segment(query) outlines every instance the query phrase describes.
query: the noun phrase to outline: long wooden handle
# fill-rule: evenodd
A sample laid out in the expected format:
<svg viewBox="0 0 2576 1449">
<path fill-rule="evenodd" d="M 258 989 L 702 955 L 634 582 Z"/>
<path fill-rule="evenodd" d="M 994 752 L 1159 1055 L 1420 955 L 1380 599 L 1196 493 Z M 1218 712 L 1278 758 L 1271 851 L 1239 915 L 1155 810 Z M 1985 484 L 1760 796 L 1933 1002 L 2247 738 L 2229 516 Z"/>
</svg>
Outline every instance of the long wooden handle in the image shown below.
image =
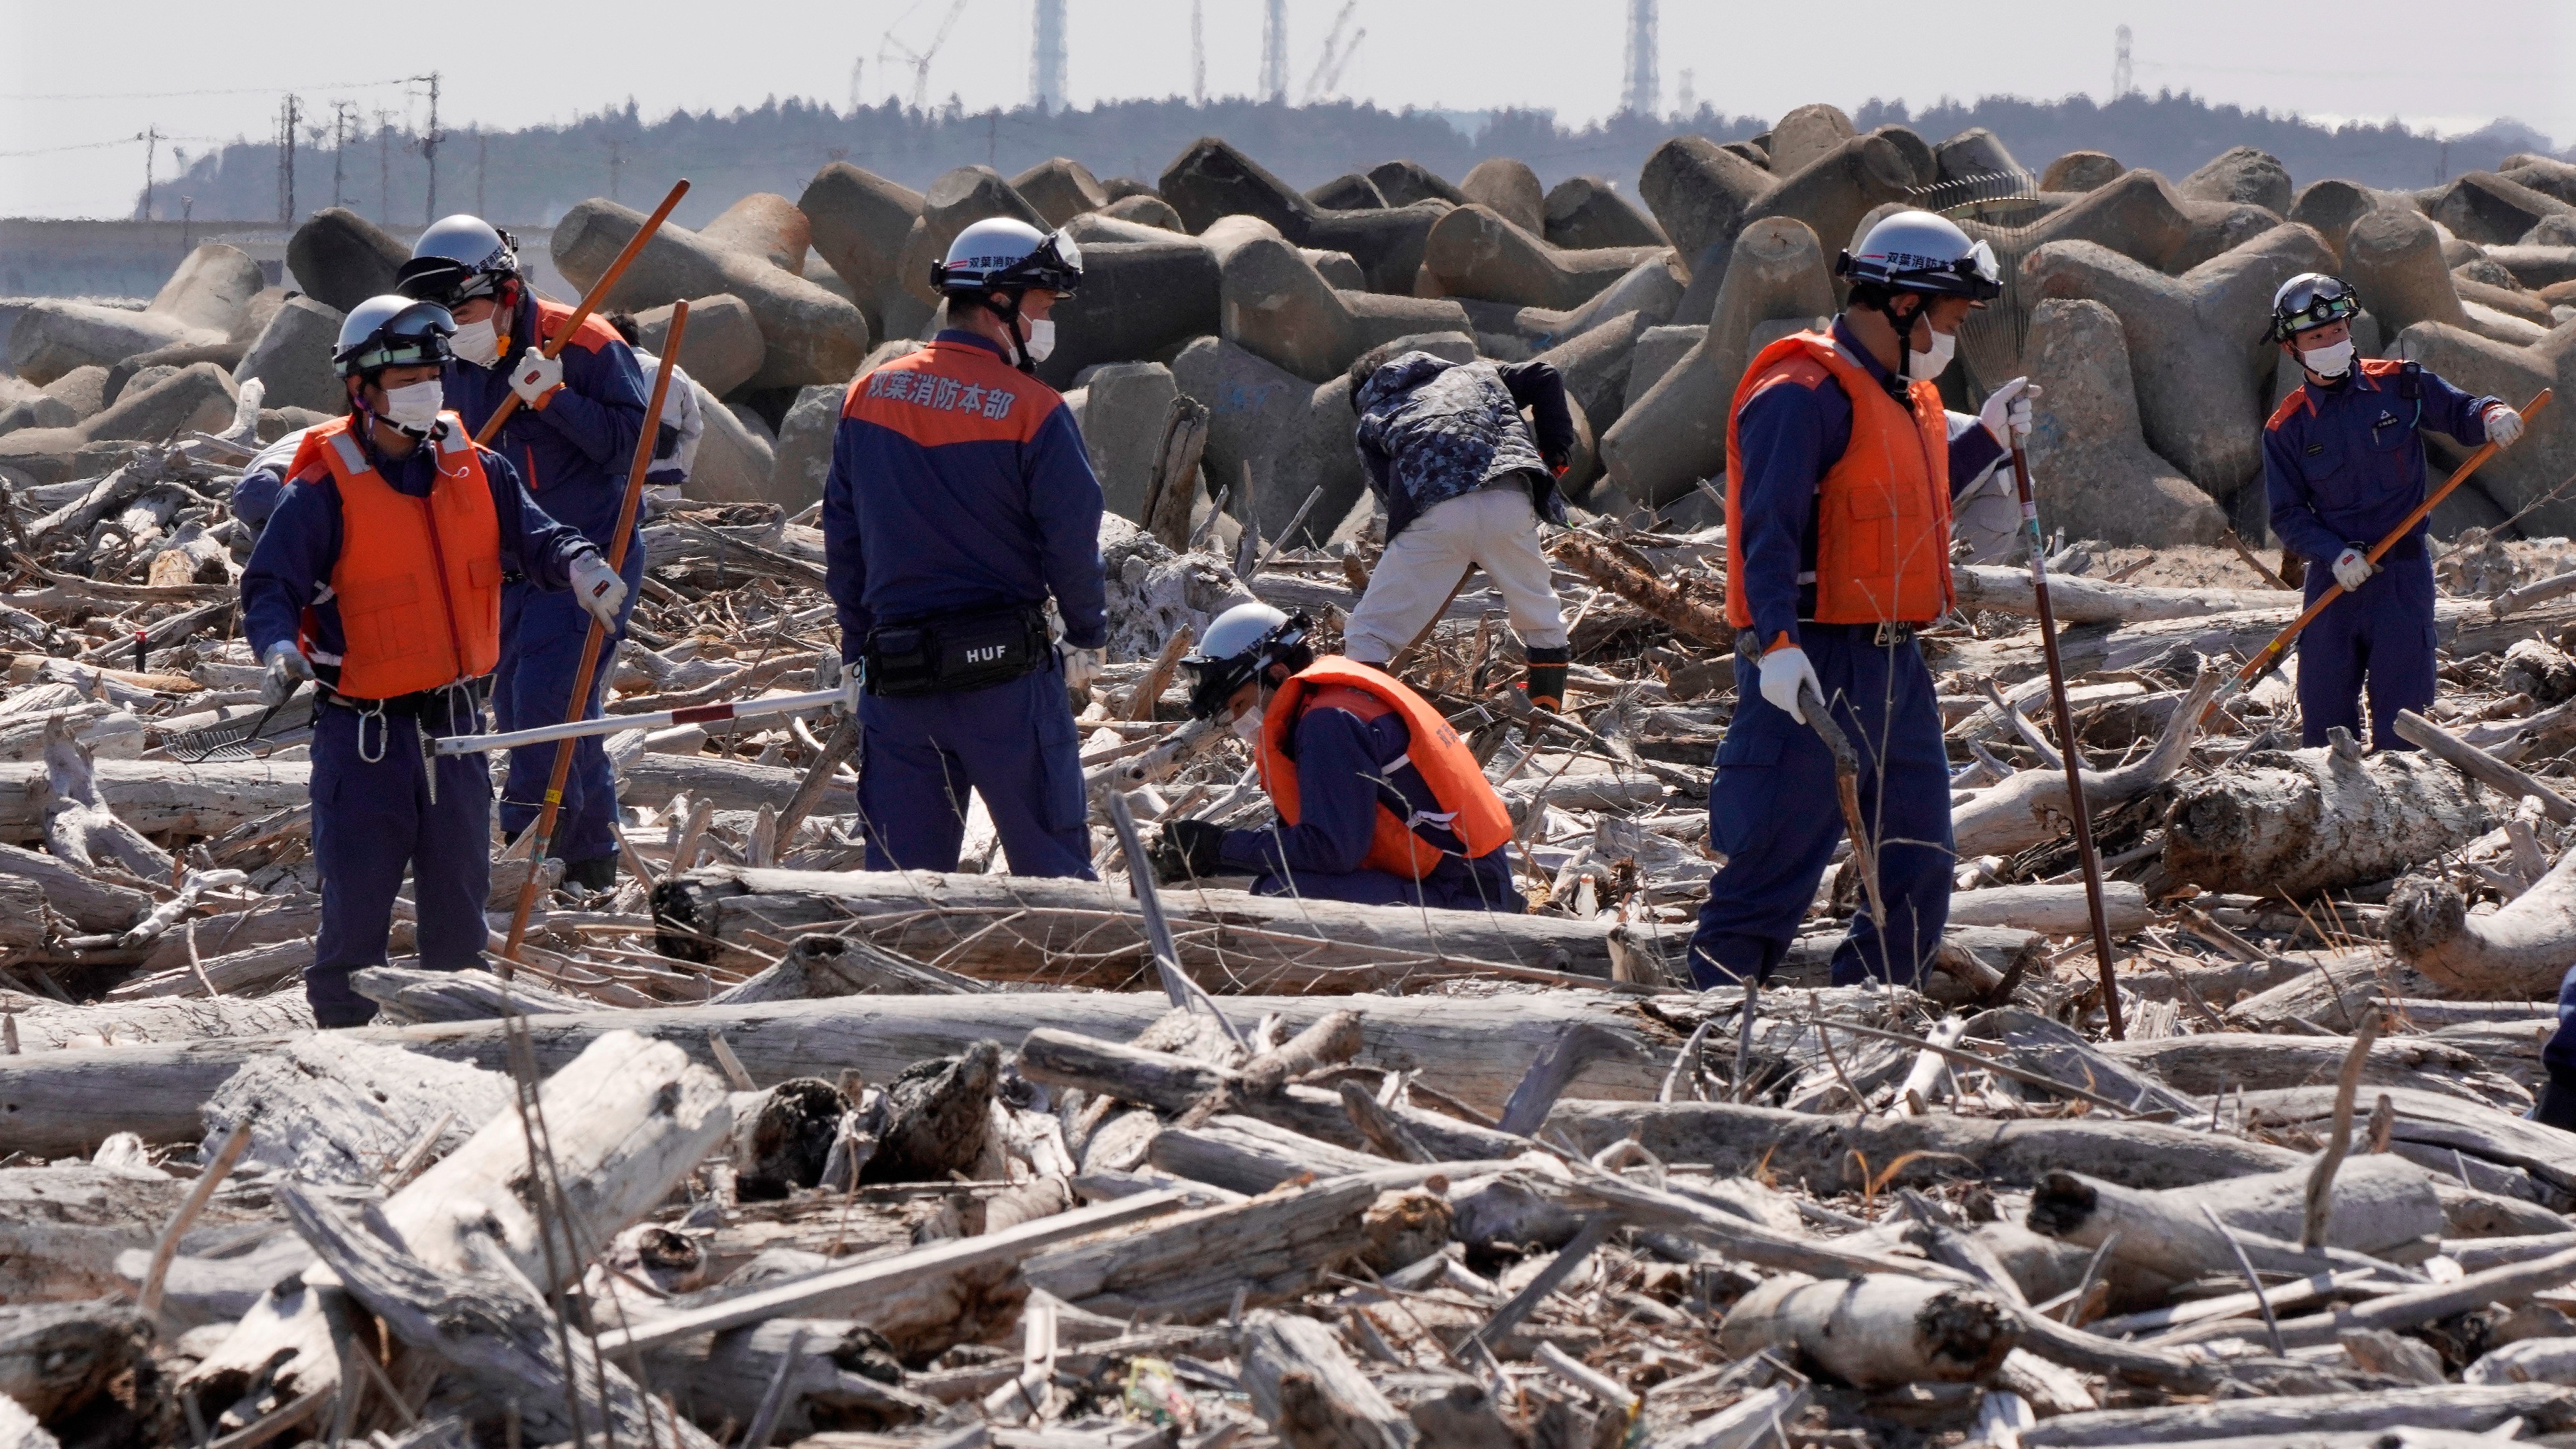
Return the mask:
<svg viewBox="0 0 2576 1449">
<path fill-rule="evenodd" d="M 2245 663 L 2234 678 L 2212 700 L 2202 716 L 2204 721 L 2216 713 L 2226 700 L 2248 688 L 2277 666 L 2289 646 L 2327 607 L 2348 592 L 2338 583 L 2330 583 L 2314 602 Z M 2426 516 L 2500 450 L 2497 444 L 2488 442 L 2472 453 L 2445 483 L 2431 493 L 2365 555 L 2373 566 Z M 2544 387 L 2520 413 L 2526 420 L 2553 400 L 2554 390 Z"/>
<path fill-rule="evenodd" d="M 677 302 L 635 452 L 607 557 L 610 571 L 620 574 L 640 506 L 642 492 L 658 436 L 657 424 L 665 401 L 688 320 L 689 302 Z M 556 826 L 574 752 L 575 740 L 557 741 L 548 783 L 534 833 L 529 869 L 519 891 L 502 954 L 505 961 L 517 962 L 539 884 L 542 868 Z M 594 616 L 589 623 L 568 706 L 566 723 L 580 722 L 586 715 L 591 684 L 606 637 L 606 625 Z"/>
<path fill-rule="evenodd" d="M 586 293 L 580 303 L 554 338 L 541 340 L 540 354 L 549 359 L 556 357 L 609 294 L 690 188 L 689 180 L 680 179 Z M 521 403 L 516 391 L 506 394 L 474 439 L 477 444 L 487 446 Z M 677 354 L 676 341 L 666 342 L 666 354 Z"/>
</svg>

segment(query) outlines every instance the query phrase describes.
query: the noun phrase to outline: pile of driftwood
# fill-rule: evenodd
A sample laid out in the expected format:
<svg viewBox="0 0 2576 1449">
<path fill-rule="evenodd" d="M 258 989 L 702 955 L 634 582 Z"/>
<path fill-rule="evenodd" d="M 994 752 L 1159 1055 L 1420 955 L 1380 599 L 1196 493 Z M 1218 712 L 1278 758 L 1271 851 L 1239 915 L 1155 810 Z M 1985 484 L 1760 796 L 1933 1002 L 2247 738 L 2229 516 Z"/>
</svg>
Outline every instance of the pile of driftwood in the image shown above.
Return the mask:
<svg viewBox="0 0 2576 1449">
<path fill-rule="evenodd" d="M 1080 707 L 1100 883 L 1012 878 L 979 805 L 957 874 L 862 872 L 852 735 L 833 714 L 614 735 L 628 879 L 606 894 L 551 886 L 515 963 L 497 953 L 527 863 L 496 843 L 493 970 L 424 973 L 403 954 L 356 982 L 385 1011 L 376 1027 L 317 1036 L 300 999 L 317 908 L 302 717 L 261 707 L 231 587 L 249 540 L 228 506 L 250 426 L 132 450 L 112 472 L 10 498 L 0 826 L 0 1442 L 753 1445 L 1042 1449 L 1613 1449 L 1788 1444 L 2461 1443 L 2576 1430 L 2576 1138 L 2530 1122 L 2559 977 L 2576 958 L 2575 605 L 2564 543 L 2454 544 L 2442 557 L 2443 702 L 2400 726 L 2421 754 L 2298 748 L 2295 693 L 2275 678 L 2202 719 L 2217 682 L 2296 612 L 2251 557 L 2066 548 L 2054 561 L 2078 738 L 2048 729 L 2026 574 L 1964 567 L 1961 613 L 1927 638 L 1953 748 L 1959 891 L 1941 958 L 1920 991 L 1829 987 L 1824 963 L 1864 889 L 1839 868 L 1767 989 L 1690 991 L 1681 948 L 1715 869 L 1703 806 L 1734 695 L 1719 533 L 1679 517 L 1587 518 L 1551 539 L 1579 660 L 1568 713 L 1532 716 L 1512 689 L 1522 662 L 1494 595 L 1472 579 L 1398 669 L 1457 720 L 1513 808 L 1528 915 L 1376 909 L 1130 880 L 1120 818 L 1270 819 L 1239 742 L 1183 723 L 1177 660 L 1212 613 L 1249 596 L 1309 612 L 1330 641 L 1378 559 L 1372 544 L 1280 551 L 1193 488 L 1103 532 L 1116 663 Z M 806 687 L 837 639 L 811 517 L 662 500 L 646 528 L 652 567 L 611 700 L 625 714 Z M 2064 809 L 2067 748 L 2081 752 L 2119 952 L 2116 1000 L 2100 991 Z"/>
</svg>

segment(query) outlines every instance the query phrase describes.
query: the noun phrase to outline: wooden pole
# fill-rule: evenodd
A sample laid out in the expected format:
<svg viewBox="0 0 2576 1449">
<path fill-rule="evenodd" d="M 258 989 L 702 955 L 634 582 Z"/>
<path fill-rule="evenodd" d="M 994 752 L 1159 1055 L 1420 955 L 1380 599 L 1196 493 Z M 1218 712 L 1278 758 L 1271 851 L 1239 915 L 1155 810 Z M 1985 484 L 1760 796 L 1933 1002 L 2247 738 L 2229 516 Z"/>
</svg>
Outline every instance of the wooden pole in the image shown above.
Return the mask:
<svg viewBox="0 0 2576 1449">
<path fill-rule="evenodd" d="M 2111 1038 L 2124 1039 L 2125 1034 L 2104 904 L 2100 862 L 2095 848 L 2082 779 L 2082 755 L 2073 722 L 2047 580 L 2045 542 L 2040 531 L 2030 470 L 2021 437 L 2015 434 L 2012 453 L 2018 497 L 2029 538 L 2031 568 L 2047 678 L 2067 781 L 2069 811 L 2085 889 L 2103 1002 Z"/>
<path fill-rule="evenodd" d="M 622 576 L 622 566 L 640 508 L 641 497 L 657 439 L 655 421 L 661 414 L 688 319 L 689 302 L 676 302 L 666 344 L 660 360 L 607 555 L 609 570 Z M 574 752 L 574 740 L 558 740 L 539 818 L 533 826 L 532 865 L 520 889 L 502 955 L 505 961 L 517 961 L 542 874 L 540 866 L 552 841 Z M 594 616 L 587 631 L 567 709 L 567 722 L 578 722 L 586 716 L 591 685 L 608 629 Z"/>
<path fill-rule="evenodd" d="M 609 294 L 689 189 L 690 181 L 680 179 L 588 291 L 555 337 L 543 341 L 540 354 L 549 359 L 556 357 Z M 516 391 L 506 394 L 474 439 L 478 445 L 488 446 L 521 402 Z M 658 393 L 654 412 L 648 413 L 645 429 L 648 438 L 654 434 L 659 405 Z M 676 332 L 664 348 L 666 360 L 677 353 Z"/>
<path fill-rule="evenodd" d="M 2259 681 L 2277 666 L 2300 633 L 2347 591 L 2338 583 L 2330 583 L 2312 604 L 2245 663 L 2212 700 L 2202 715 L 2204 723 L 2221 709 L 2227 701 Z M 2492 441 L 2478 448 L 2445 483 L 2435 490 L 2367 553 L 2367 561 L 2375 566 L 2387 552 L 2499 450 Z M 2554 397 L 2554 389 L 2544 388 L 2521 411 L 2526 419 L 2544 408 Z"/>
</svg>

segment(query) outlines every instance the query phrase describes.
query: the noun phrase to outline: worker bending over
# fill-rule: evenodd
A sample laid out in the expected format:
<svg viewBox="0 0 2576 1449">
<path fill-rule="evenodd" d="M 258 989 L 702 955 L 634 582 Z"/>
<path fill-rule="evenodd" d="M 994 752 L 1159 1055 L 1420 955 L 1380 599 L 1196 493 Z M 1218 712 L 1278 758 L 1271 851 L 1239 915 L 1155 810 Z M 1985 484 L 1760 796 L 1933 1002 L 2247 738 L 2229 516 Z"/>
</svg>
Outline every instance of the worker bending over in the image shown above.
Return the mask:
<svg viewBox="0 0 2576 1449">
<path fill-rule="evenodd" d="M 556 358 L 540 350 L 570 324 L 573 309 L 537 297 L 524 282 L 513 240 L 479 218 L 457 214 L 426 228 L 397 274 L 399 291 L 449 308 L 458 328 L 443 379 L 448 398 L 476 435 L 509 396 L 519 403 L 492 442 L 514 464 L 544 509 L 608 553 L 647 405 L 646 385 L 632 353 L 602 318 L 588 317 Z M 508 731 L 566 721 L 589 621 L 567 595 L 540 590 L 527 578 L 512 578 L 503 592 L 502 657 L 492 692 L 498 729 Z M 576 739 L 551 850 L 565 862 L 565 880 L 595 891 L 614 886 L 619 861 L 615 780 L 599 737 Z M 559 746 L 552 742 L 511 750 L 501 809 L 502 828 L 514 837 L 537 820 Z M 629 537 L 621 572 L 630 607 L 646 561 L 639 531 Z M 598 716 L 612 669 L 595 669 L 582 717 Z M 613 659 L 628 617 L 623 611 L 610 620 L 600 659 Z"/>
<path fill-rule="evenodd" d="M 1810 727 L 1801 696 L 1820 695 L 1858 752 L 1860 812 L 1875 844 L 1886 924 L 1858 917 L 1832 959 L 1832 981 L 1915 984 L 1938 946 L 1948 911 L 1953 851 L 1943 720 L 1914 633 L 1951 609 L 1950 483 L 1975 477 L 2028 422 L 2030 389 L 2022 378 L 2001 386 L 1954 441 L 1934 381 L 1949 363 L 1967 312 L 2001 290 L 1992 251 L 1931 212 L 1902 211 L 1883 219 L 1835 269 L 1852 285 L 1846 308 L 1826 332 L 1801 333 L 1767 346 L 1747 367 L 1733 401 L 1727 444 L 1727 615 L 1737 634 L 1738 705 L 1719 751 L 1710 801 L 1711 844 L 1727 861 L 1713 880 L 1690 951 L 1693 976 L 1703 987 L 1768 976 L 1792 942 L 1843 831 L 1832 756 Z"/>
<path fill-rule="evenodd" d="M 2304 379 L 2267 421 L 2264 439 L 2265 477 L 2272 531 L 2288 549 L 2309 561 L 2303 593 L 2311 606 L 2334 583 L 2346 589 L 2299 636 L 2297 682 L 2304 746 L 2323 746 L 2335 725 L 2362 737 L 2360 698 L 2366 683 L 2370 702 L 2369 744 L 2374 750 L 2413 749 L 2393 729 L 2399 710 L 2428 710 L 2436 695 L 2435 594 L 2428 519 L 2417 521 L 2373 567 L 2366 554 L 2425 498 L 2427 477 L 2421 428 L 2432 428 L 2466 445 L 2510 446 L 2524 430 L 2521 414 L 2498 398 L 2467 394 L 2414 361 L 2357 359 L 2349 331 L 2358 296 L 2342 280 L 2320 273 L 2303 273 L 2282 284 L 2273 298 L 2269 334 L 2302 369 Z"/>
<path fill-rule="evenodd" d="M 1394 677 L 1352 659 L 1313 655 L 1306 620 L 1255 602 L 1234 606 L 1211 623 L 1200 650 L 1181 661 L 1195 676 L 1189 707 L 1193 716 L 1226 724 L 1252 745 L 1279 823 L 1262 830 L 1224 830 L 1206 821 L 1179 818 L 1163 825 L 1154 854 L 1157 877 L 1170 882 L 1236 872 L 1256 874 L 1255 891 L 1379 905 L 1397 904 L 1519 913 L 1527 908 L 1513 881 L 1508 850 L 1513 831 L 1510 815 L 1471 752 L 1435 708 Z"/>
<path fill-rule="evenodd" d="M 592 544 L 538 508 L 505 457 L 473 445 L 460 417 L 443 409 L 441 370 L 454 324 L 443 308 L 390 294 L 363 301 L 343 322 L 333 359 L 352 400 L 352 415 L 310 428 L 286 472 L 287 483 L 241 578 L 244 633 L 267 670 L 262 699 L 275 706 L 306 680 L 323 686 L 311 750 L 312 849 L 321 874 L 322 916 L 305 990 L 321 1027 L 362 1025 L 377 1008 L 350 988 L 350 972 L 385 963 L 392 908 L 407 869 L 413 877 L 420 965 L 447 971 L 477 964 L 486 942 L 491 793 L 482 756 L 434 757 L 430 741 L 482 729 L 478 684 L 501 655 L 502 579 L 509 572 L 600 617 L 615 617 L 627 590 Z"/>
<path fill-rule="evenodd" d="M 694 459 L 704 435 L 705 421 L 697 384 L 674 359 L 663 404 L 655 419 L 656 441 L 646 477 L 647 483 L 658 487 L 684 487 L 693 471 Z M 655 375 L 662 360 L 641 346 L 641 328 L 631 313 L 610 313 L 606 320 L 631 351 L 641 375 Z"/>
<path fill-rule="evenodd" d="M 828 588 L 838 609 L 843 655 L 865 669 L 859 714 L 865 755 L 857 793 L 870 870 L 956 868 L 971 789 L 982 796 L 1013 874 L 1092 878 L 1087 801 L 1068 689 L 1086 689 L 1102 664 L 1107 625 L 1098 535 L 1104 498 L 1063 398 L 1028 372 L 1053 349 L 1052 306 L 1081 282 L 1080 249 L 1067 237 L 996 218 L 961 230 L 932 276 L 947 302 L 948 324 L 928 346 L 858 377 L 847 390 L 823 502 Z M 1045 607 L 1051 595 L 1065 624 L 1062 644 L 1051 644 Z"/>
<path fill-rule="evenodd" d="M 1473 567 L 1483 567 L 1501 594 L 1528 663 L 1525 685 L 1531 704 L 1561 710 L 1570 656 L 1562 610 L 1538 536 L 1539 520 L 1562 525 L 1567 514 L 1555 482 L 1565 471 L 1576 441 L 1562 379 L 1551 363 L 1452 362 L 1425 351 L 1392 354 L 1390 343 L 1361 356 L 1350 371 L 1351 403 L 1358 417 L 1354 444 L 1386 517 L 1386 548 L 1344 630 L 1345 652 L 1352 661 L 1383 668 L 1440 616 Z"/>
</svg>

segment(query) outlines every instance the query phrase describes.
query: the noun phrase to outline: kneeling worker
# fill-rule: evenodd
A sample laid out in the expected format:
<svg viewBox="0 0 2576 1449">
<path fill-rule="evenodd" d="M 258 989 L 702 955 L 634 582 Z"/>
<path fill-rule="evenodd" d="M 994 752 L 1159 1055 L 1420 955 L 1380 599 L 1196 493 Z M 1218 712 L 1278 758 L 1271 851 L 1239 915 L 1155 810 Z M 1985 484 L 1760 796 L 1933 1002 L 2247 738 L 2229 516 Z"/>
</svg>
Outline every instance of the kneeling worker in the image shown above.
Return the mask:
<svg viewBox="0 0 2576 1449">
<path fill-rule="evenodd" d="M 457 414 L 443 410 L 441 371 L 455 324 L 443 307 L 391 294 L 364 301 L 343 322 L 333 361 L 349 392 L 352 415 L 311 428 L 286 471 L 286 486 L 241 578 L 245 635 L 268 670 L 261 696 L 274 705 L 317 676 L 327 707 L 316 710 L 312 751 L 312 850 L 321 872 L 322 918 L 305 990 L 321 1027 L 363 1025 L 377 1009 L 348 985 L 353 970 L 385 964 L 392 906 L 407 869 L 414 877 L 420 964 L 442 970 L 476 965 L 487 940 L 491 790 L 484 756 L 434 757 L 431 740 L 482 729 L 477 683 L 499 660 L 504 572 L 573 597 L 596 618 L 614 619 L 627 589 L 588 540 L 538 508 L 506 458 L 473 445 Z"/>
<path fill-rule="evenodd" d="M 1248 602 L 1227 611 L 1210 625 L 1199 652 L 1181 661 L 1195 676 L 1189 707 L 1194 716 L 1228 725 L 1253 745 L 1279 823 L 1272 829 L 1228 831 L 1202 820 L 1180 819 L 1164 825 L 1155 850 L 1156 875 L 1167 882 L 1228 873 L 1256 873 L 1255 892 L 1373 904 L 1399 904 L 1518 913 L 1527 908 L 1512 879 L 1508 848 L 1513 831 L 1510 815 L 1471 752 L 1437 710 L 1401 682 L 1369 665 L 1312 653 L 1306 618 Z"/>
</svg>

